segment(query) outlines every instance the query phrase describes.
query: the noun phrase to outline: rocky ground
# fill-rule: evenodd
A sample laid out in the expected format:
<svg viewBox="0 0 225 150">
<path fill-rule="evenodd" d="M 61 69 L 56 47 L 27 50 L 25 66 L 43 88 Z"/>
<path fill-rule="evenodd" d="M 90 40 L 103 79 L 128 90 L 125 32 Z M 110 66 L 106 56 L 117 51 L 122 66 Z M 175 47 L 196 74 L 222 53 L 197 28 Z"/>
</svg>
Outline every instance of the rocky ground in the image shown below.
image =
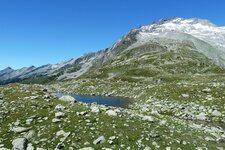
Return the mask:
<svg viewBox="0 0 225 150">
<path fill-rule="evenodd" d="M 210 85 L 200 91 L 206 95 L 205 102 L 194 101 L 190 103 L 184 101 L 165 99 L 161 96 L 157 95 L 156 90 L 154 85 L 149 86 L 138 83 L 130 83 L 121 81 L 113 82 L 85 79 L 87 80 L 78 80 L 71 82 L 62 82 L 47 86 L 37 85 L 33 85 L 13 84 L 0 87 L 0 122 L 1 126 L 0 133 L 0 150 L 15 149 L 27 149 L 29 150 L 36 149 L 40 150 L 45 149 L 68 149 L 72 150 L 80 149 L 84 150 L 101 149 L 109 150 L 112 149 L 142 149 L 146 150 L 153 149 L 164 149 L 168 150 L 173 149 L 199 149 L 215 149 L 222 150 L 225 146 L 224 115 L 224 105 L 217 105 L 216 101 L 213 105 L 209 105 L 210 101 L 215 99 L 213 92 L 215 90 Z M 133 99 L 134 103 L 127 109 L 121 108 L 108 107 L 94 104 L 74 103 L 72 97 L 66 96 L 59 99 L 51 94 L 58 90 L 64 92 L 72 93 L 106 95 L 126 96 Z M 181 93 L 180 98 L 186 99 L 194 96 L 189 93 Z M 188 83 L 177 85 L 186 87 Z M 221 84 L 216 86 L 221 88 L 225 85 Z M 96 81 L 99 86 L 94 86 Z M 163 89 L 162 83 L 161 86 L 156 86 Z M 153 91 L 155 95 L 150 92 L 146 91 Z M 121 90 L 115 90 L 116 87 Z"/>
<path fill-rule="evenodd" d="M 70 150 L 102 150 L 148 150 L 152 149 L 167 150 L 225 150 L 225 70 L 221 53 L 217 53 L 217 49 L 207 43 L 219 42 L 208 40 L 212 37 L 204 34 L 212 35 L 210 30 L 202 34 L 207 38 L 198 39 L 198 34 L 193 37 L 179 32 L 171 38 L 162 36 L 153 37 L 141 36 L 140 32 L 146 31 L 145 35 L 150 32 L 146 29 L 140 28 L 131 31 L 120 40 L 110 49 L 87 55 L 69 63 L 48 76 L 33 76 L 19 80 L 21 84 L 12 84 L 0 86 L 0 150 L 12 149 L 17 150 L 44 150 L 57 150 L 61 149 Z M 54 92 L 89 95 L 120 96 L 129 98 L 134 102 L 127 108 L 116 108 L 93 104 L 88 104 L 77 102 L 71 97 L 67 95 L 60 98 L 53 96 Z M 159 24 L 153 27 L 159 27 L 168 21 L 162 20 Z M 2 72 L 9 78 L 10 76 L 4 72 L 9 72 L 13 70 L 9 68 Z M 12 79 L 1 83 L 13 82 L 18 80 Z"/>
</svg>

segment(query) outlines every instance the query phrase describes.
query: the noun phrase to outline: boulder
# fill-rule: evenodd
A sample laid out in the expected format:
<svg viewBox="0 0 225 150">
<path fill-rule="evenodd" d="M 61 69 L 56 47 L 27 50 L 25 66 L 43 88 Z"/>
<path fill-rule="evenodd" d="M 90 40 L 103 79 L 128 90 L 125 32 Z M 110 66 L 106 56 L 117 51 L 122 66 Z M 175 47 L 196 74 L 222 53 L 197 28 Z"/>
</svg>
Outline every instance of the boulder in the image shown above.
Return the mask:
<svg viewBox="0 0 225 150">
<path fill-rule="evenodd" d="M 154 122 L 154 118 L 150 116 L 142 116 L 142 119 L 143 121 Z"/>
<path fill-rule="evenodd" d="M 60 104 L 58 104 L 57 106 L 56 104 L 55 111 L 63 111 L 65 108 L 66 107 Z"/>
<path fill-rule="evenodd" d="M 99 137 L 95 140 L 93 142 L 94 145 L 101 144 L 105 142 L 106 140 L 104 136 L 101 136 Z"/>
<path fill-rule="evenodd" d="M 202 90 L 202 92 L 207 93 L 211 92 L 211 89 L 210 88 L 206 88 Z"/>
<path fill-rule="evenodd" d="M 71 132 L 66 132 L 62 130 L 61 130 L 56 133 L 56 137 L 59 137 L 61 142 L 65 141 L 65 140 L 69 135 L 70 137 Z"/>
<path fill-rule="evenodd" d="M 59 118 L 57 119 L 62 118 L 63 118 L 65 114 L 62 112 L 56 112 L 55 114 L 55 118 Z"/>
<path fill-rule="evenodd" d="M 20 133 L 25 132 L 30 130 L 30 128 L 20 127 L 15 127 L 11 129 L 13 130 L 12 131 L 16 133 Z"/>
<path fill-rule="evenodd" d="M 107 110 L 106 113 L 107 115 L 112 116 L 117 116 L 117 113 L 113 110 Z"/>
<path fill-rule="evenodd" d="M 94 148 L 90 147 L 87 147 L 79 149 L 80 150 L 94 150 Z"/>
<path fill-rule="evenodd" d="M 67 95 L 65 95 L 59 98 L 59 99 L 63 101 L 70 102 L 76 102 L 76 99 L 74 97 Z"/>
<path fill-rule="evenodd" d="M 213 116 L 221 116 L 223 114 L 217 110 L 214 110 L 212 113 Z"/>
<path fill-rule="evenodd" d="M 1 106 L 4 102 L 4 100 L 0 100 L 0 104 Z"/>
<path fill-rule="evenodd" d="M 99 107 L 95 105 L 91 105 L 90 110 L 91 108 L 91 112 L 95 113 L 99 113 L 100 111 Z"/>
<path fill-rule="evenodd" d="M 31 140 L 35 135 L 35 131 L 33 130 L 31 130 L 24 135 L 24 136 L 27 140 Z"/>
<path fill-rule="evenodd" d="M 196 115 L 196 119 L 201 120 L 206 120 L 207 118 L 205 113 L 201 112 L 200 114 Z"/>
<path fill-rule="evenodd" d="M 61 122 L 61 119 L 53 118 L 52 121 L 54 123 Z"/>
<path fill-rule="evenodd" d="M 35 150 L 32 144 L 30 143 L 29 143 L 26 150 Z"/>
<path fill-rule="evenodd" d="M 18 139 L 14 139 L 12 143 L 13 147 L 12 149 L 15 150 L 26 150 L 28 141 L 26 138 L 16 138 Z"/>
</svg>

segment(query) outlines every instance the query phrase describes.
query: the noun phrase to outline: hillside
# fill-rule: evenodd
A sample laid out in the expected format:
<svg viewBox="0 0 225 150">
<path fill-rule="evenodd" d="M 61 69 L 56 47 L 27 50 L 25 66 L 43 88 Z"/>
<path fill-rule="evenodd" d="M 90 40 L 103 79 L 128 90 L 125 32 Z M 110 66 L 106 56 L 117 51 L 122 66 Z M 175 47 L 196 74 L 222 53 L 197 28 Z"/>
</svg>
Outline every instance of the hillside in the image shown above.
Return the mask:
<svg viewBox="0 0 225 150">
<path fill-rule="evenodd" d="M 116 42 L 111 48 L 107 48 L 94 53 L 87 54 L 79 58 L 75 59 L 75 58 L 68 61 L 52 65 L 50 64 L 38 67 L 31 66 L 31 67 L 14 70 L 7 68 L 1 71 L 0 72 L 0 83 L 4 84 L 13 82 L 24 81 L 28 83 L 33 81 L 38 83 L 38 81 L 44 83 L 54 80 L 63 80 L 77 78 L 91 70 L 98 69 L 103 64 L 110 60 L 115 58 L 125 51 L 133 48 L 148 44 L 149 42 L 153 42 L 158 43 L 166 47 L 167 50 L 173 50 L 175 45 L 176 50 L 176 43 L 183 43 L 188 42 L 194 44 L 195 50 L 210 59 L 216 64 L 223 67 L 225 64 L 225 44 L 225 27 L 219 27 L 215 25 L 207 20 L 199 19 L 191 19 L 173 18 L 171 19 L 163 19 L 157 22 L 153 23 L 149 25 L 134 29 L 129 32 Z M 4 72 L 8 70 L 9 71 L 7 74 Z"/>
<path fill-rule="evenodd" d="M 214 149 L 223 150 L 225 146 L 225 62 L 225 27 L 219 27 L 205 19 L 191 19 L 174 18 L 160 20 L 149 25 L 134 29 L 129 32 L 116 42 L 112 47 L 74 59 L 59 64 L 25 68 L 14 70 L 10 67 L 0 71 L 0 84 L 11 83 L 0 87 L 0 150 L 5 150 L 21 146 L 23 150 L 43 149 L 88 150 L 100 149 L 105 150 L 117 149 L 138 150 L 164 149 L 169 150 L 173 149 L 192 150 Z M 126 108 L 108 106 L 91 103 L 77 102 L 70 94 L 93 96 L 105 96 L 113 98 L 117 97 L 129 99 L 131 103 Z M 56 97 L 57 92 L 64 93 L 66 97 Z"/>
</svg>

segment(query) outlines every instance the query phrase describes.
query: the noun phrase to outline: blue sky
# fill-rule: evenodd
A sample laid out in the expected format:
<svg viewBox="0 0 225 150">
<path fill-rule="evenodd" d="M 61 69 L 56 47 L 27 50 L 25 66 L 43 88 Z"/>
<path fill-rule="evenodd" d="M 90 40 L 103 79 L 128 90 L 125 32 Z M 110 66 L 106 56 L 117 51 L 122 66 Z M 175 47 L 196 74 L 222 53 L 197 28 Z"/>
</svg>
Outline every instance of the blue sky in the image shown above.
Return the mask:
<svg viewBox="0 0 225 150">
<path fill-rule="evenodd" d="M 39 66 L 44 64 L 61 62 L 74 57 L 78 57 L 85 53 L 96 51 L 109 47 L 124 34 L 133 28 L 148 24 L 161 18 L 176 17 L 192 18 L 195 17 L 208 19 L 218 25 L 225 26 L 225 21 L 224 17 L 225 11 L 225 1 L 221 0 L 217 1 L 213 0 L 142 0 L 0 0 L 0 70 L 10 65 L 15 69 L 23 67 L 27 67 L 32 65 Z"/>
</svg>

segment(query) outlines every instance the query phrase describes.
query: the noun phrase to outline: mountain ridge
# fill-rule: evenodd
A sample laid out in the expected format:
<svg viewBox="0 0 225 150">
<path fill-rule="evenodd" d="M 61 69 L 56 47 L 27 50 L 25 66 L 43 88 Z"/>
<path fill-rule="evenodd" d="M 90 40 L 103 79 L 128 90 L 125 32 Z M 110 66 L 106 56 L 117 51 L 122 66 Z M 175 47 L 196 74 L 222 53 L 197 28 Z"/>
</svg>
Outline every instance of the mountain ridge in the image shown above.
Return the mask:
<svg viewBox="0 0 225 150">
<path fill-rule="evenodd" d="M 225 66 L 225 27 L 219 27 L 207 20 L 203 19 L 193 18 L 189 19 L 179 18 L 168 18 L 166 19 L 162 19 L 149 25 L 143 26 L 133 29 L 127 33 L 120 39 L 114 43 L 112 47 L 82 56 L 76 59 L 74 58 L 68 61 L 61 63 L 50 65 L 45 65 L 38 67 L 33 67 L 23 68 L 16 70 L 10 70 L 8 67 L 8 72 L 4 73 L 5 69 L 0 72 L 0 83 L 8 83 L 18 81 L 22 81 L 27 79 L 36 77 L 43 76 L 49 77 L 54 76 L 54 80 L 59 80 L 75 78 L 79 77 L 84 74 L 91 70 L 98 68 L 103 64 L 110 60 L 115 58 L 125 51 L 148 43 L 161 38 L 161 44 L 166 43 L 162 40 L 170 39 L 174 40 L 174 43 L 181 41 L 188 41 L 192 42 L 195 46 L 197 51 L 201 53 L 213 61 L 214 63 L 223 67 Z M 168 50 L 174 48 L 167 44 L 166 46 Z"/>
</svg>

